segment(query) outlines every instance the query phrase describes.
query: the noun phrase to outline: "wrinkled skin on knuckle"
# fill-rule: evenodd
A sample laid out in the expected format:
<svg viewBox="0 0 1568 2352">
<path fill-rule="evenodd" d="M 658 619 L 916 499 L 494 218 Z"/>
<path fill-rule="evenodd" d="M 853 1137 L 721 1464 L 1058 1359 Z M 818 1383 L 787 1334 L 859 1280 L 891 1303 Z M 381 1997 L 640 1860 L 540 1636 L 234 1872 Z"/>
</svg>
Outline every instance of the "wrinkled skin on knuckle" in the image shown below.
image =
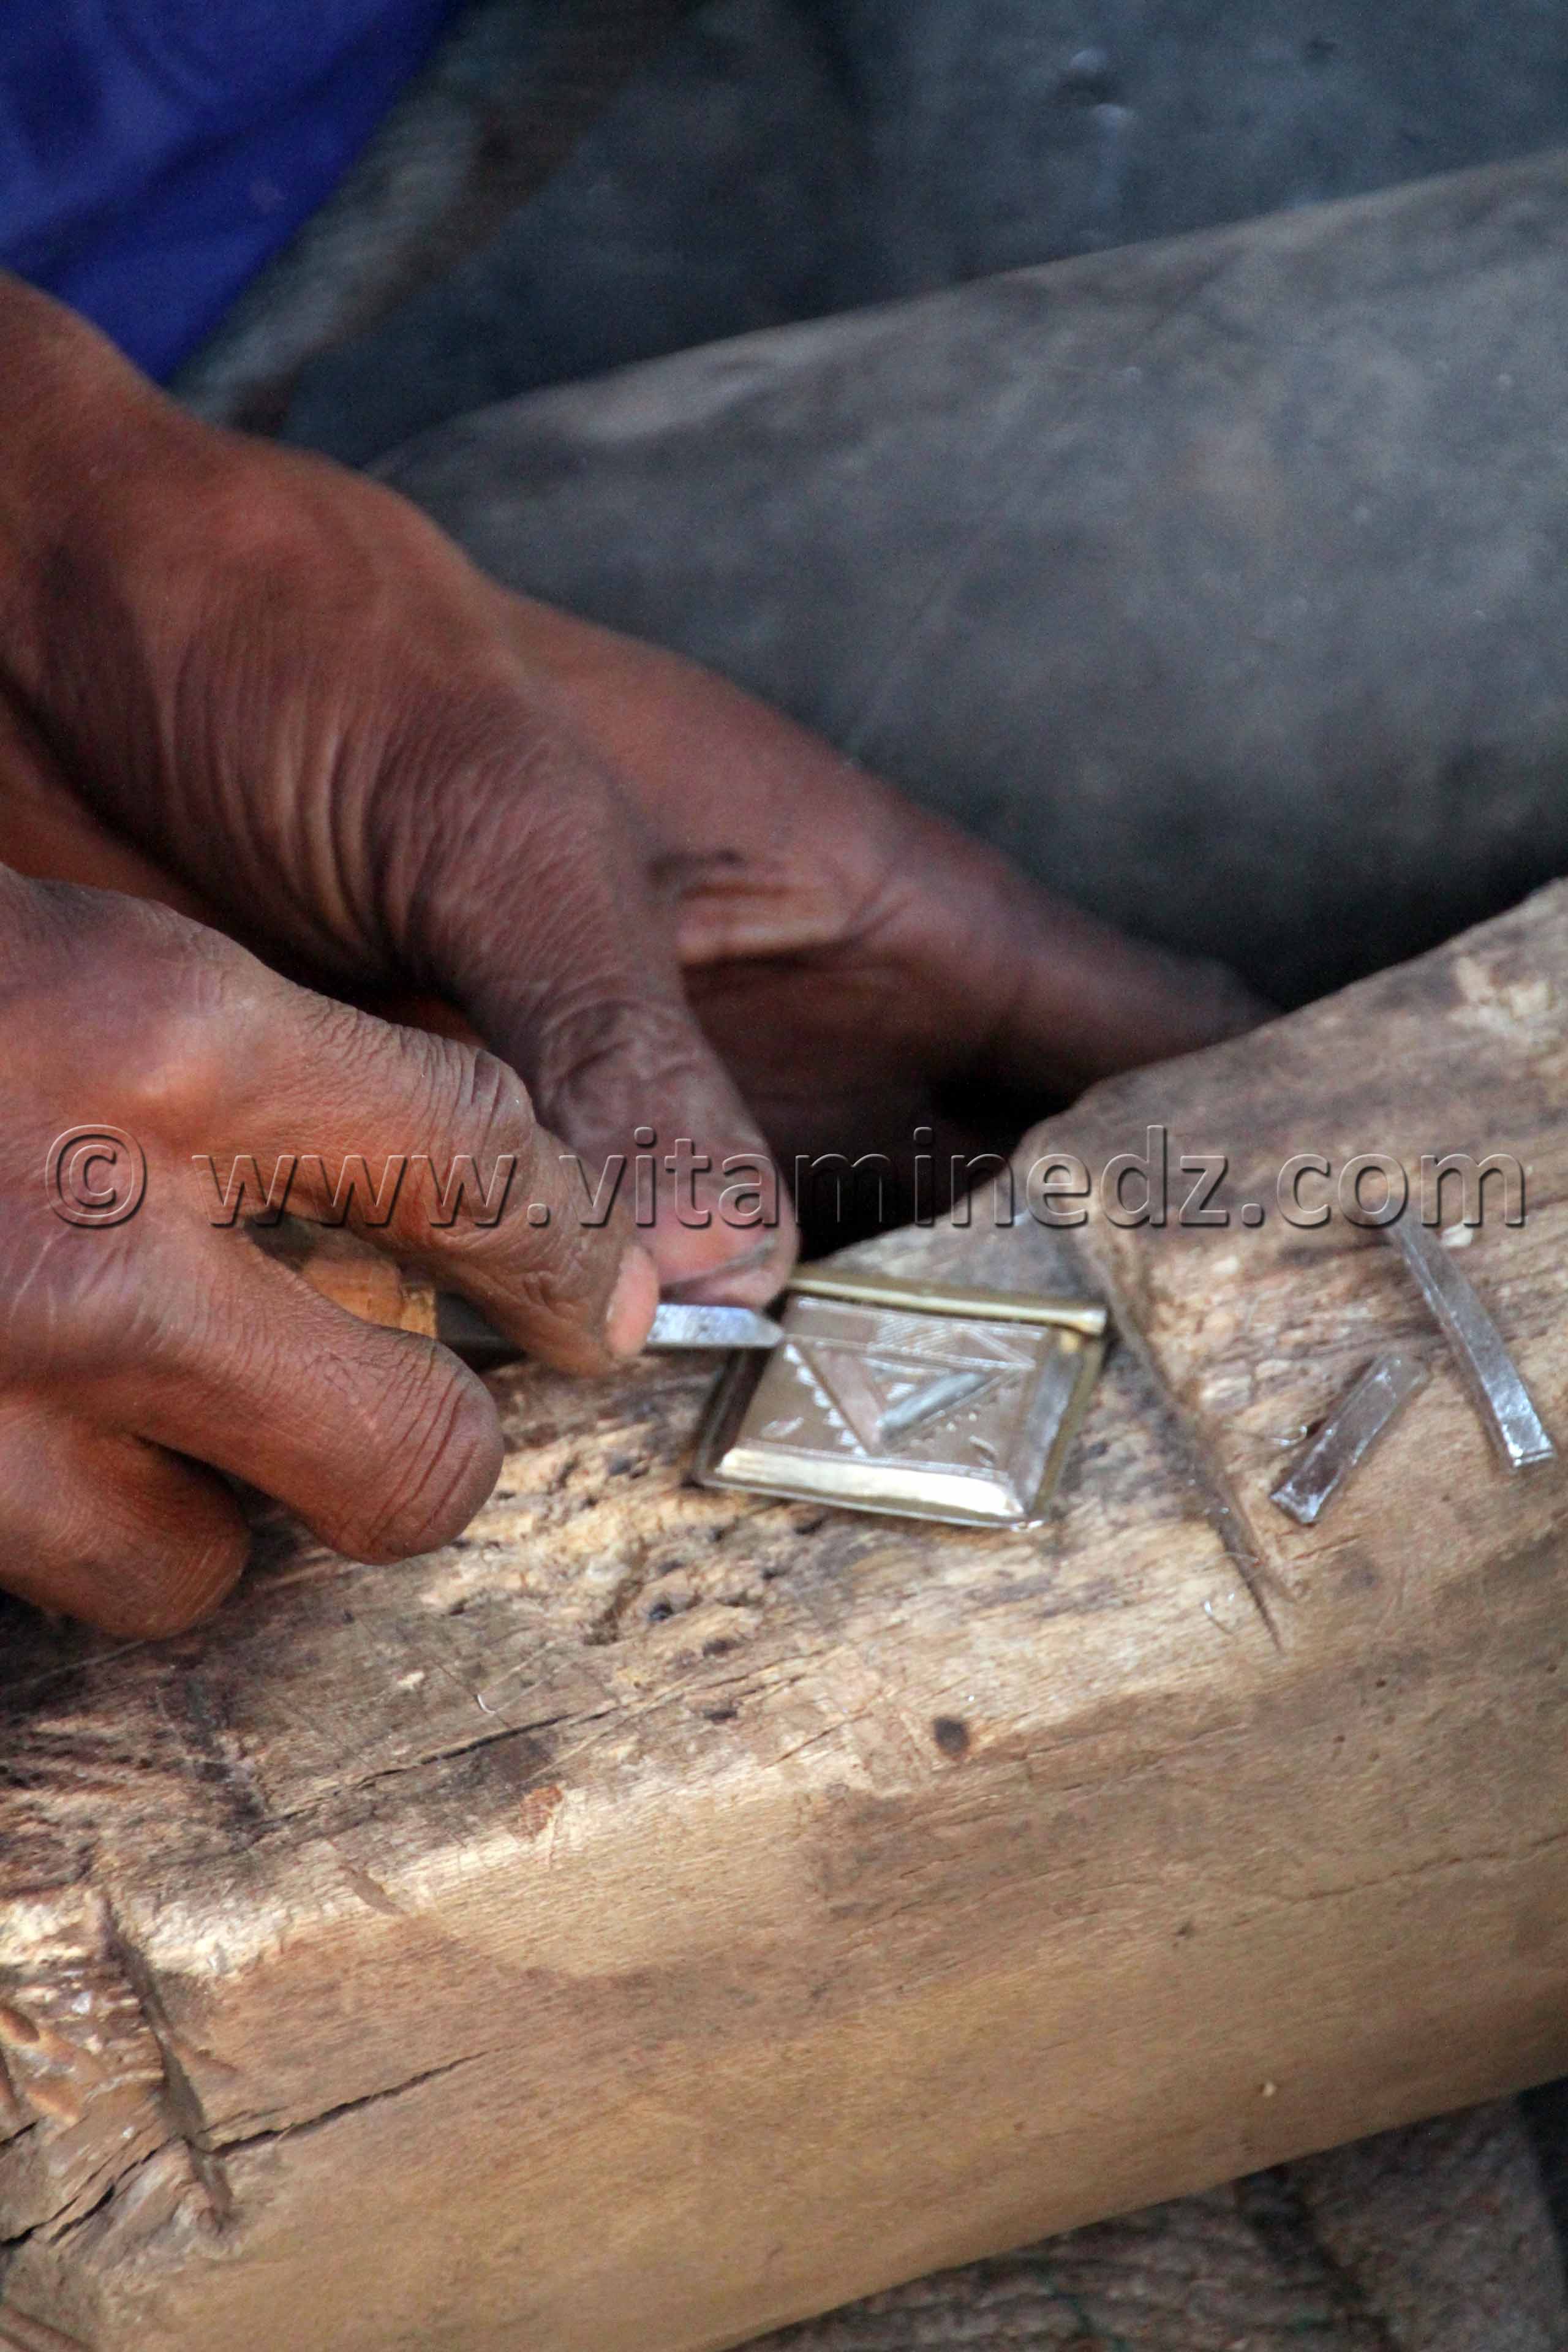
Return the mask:
<svg viewBox="0 0 1568 2352">
<path fill-rule="evenodd" d="M 389 1564 L 437 1548 L 461 1533 L 495 1488 L 505 1454 L 496 1409 L 481 1383 L 454 1359 L 433 1348 L 407 1350 L 404 1373 L 389 1380 L 378 1408 L 374 1491 L 345 1549 L 372 1563 Z"/>
<path fill-rule="evenodd" d="M 60 1127 L 86 1118 L 111 1121 L 131 1129 L 145 1145 L 159 1138 L 178 1139 L 210 1117 L 276 983 L 243 949 L 166 908 L 110 893 L 45 882 L 33 886 L 22 921 L 0 924 L 0 1067 L 14 1066 L 19 1090 L 51 1096 Z M 59 1055 L 61 1038 L 71 1041 L 68 1057 Z"/>
<path fill-rule="evenodd" d="M 305 984 L 283 979 L 264 970 L 253 1013 L 261 1049 L 258 1064 L 242 1098 L 269 1104 L 283 1091 L 307 1103 L 315 1090 L 331 1105 L 342 1100 L 342 1082 L 373 1068 L 377 1046 L 384 1045 L 386 1024 L 341 997 Z M 419 1033 L 401 1033 L 410 1051 L 422 1043 Z"/>
<path fill-rule="evenodd" d="M 559 732 L 532 706 L 511 662 L 487 646 L 436 669 L 402 659 L 380 698 L 380 756 L 367 791 L 363 834 L 374 845 L 379 873 L 377 890 L 392 936 L 418 961 L 428 958 L 437 969 L 460 964 L 479 909 L 499 918 L 522 881 L 530 887 L 530 917 L 541 910 L 531 886 L 542 866 L 542 845 L 559 835 L 571 779 Z"/>
<path fill-rule="evenodd" d="M 726 1064 L 724 1028 L 708 1024 L 709 992 L 669 997 L 649 988 L 639 996 L 624 994 L 602 979 L 598 992 L 549 1004 L 541 1017 L 534 1044 L 533 1074 L 545 1116 L 568 1142 L 585 1176 L 564 1171 L 575 1196 L 577 1182 L 598 1185 L 610 1155 L 634 1151 L 634 1129 L 651 1127 L 661 1152 L 686 1138 L 698 1147 L 723 1154 L 761 1141 L 763 1104 L 750 1084 L 764 1063 L 769 1009 L 758 1004 L 754 987 L 742 985 L 735 1003 L 734 1037 L 739 1049 L 732 1066 Z"/>
<path fill-rule="evenodd" d="M 616 783 L 552 720 L 539 717 L 514 679 L 483 707 L 447 722 L 439 709 L 425 714 L 420 754 L 388 762 L 387 837 L 398 843 L 396 928 L 434 977 L 464 1000 L 498 992 L 541 1020 L 578 970 L 590 988 L 608 963 L 631 969 L 647 951 L 653 855 L 637 817 Z M 435 806 L 442 812 L 438 830 L 430 824 Z"/>
<path fill-rule="evenodd" d="M 0 1365 L 81 1394 L 118 1379 L 139 1363 L 155 1358 L 184 1339 L 184 1284 L 167 1252 L 147 1252 L 129 1226 L 79 1232 L 42 1213 L 18 1233 L 17 1221 L 0 1202 L 0 1274 L 5 1295 L 0 1300 Z"/>
<path fill-rule="evenodd" d="M 570 1345 L 575 1360 L 596 1370 L 608 1360 L 599 1330 L 599 1318 L 607 1298 L 620 1255 L 620 1227 L 590 1228 L 567 1213 L 556 1217 L 552 1248 L 534 1264 L 520 1265 L 511 1284 L 522 1310 L 535 1322 L 552 1324 L 560 1341 Z"/>
<path fill-rule="evenodd" d="M 532 711 L 521 666 L 494 620 L 494 592 L 437 528 L 395 493 L 303 453 L 260 447 L 186 425 L 154 479 L 119 490 L 78 551 L 72 580 L 57 583 L 43 702 L 84 800 L 118 821 L 192 885 L 306 965 L 358 984 L 395 980 L 395 901 L 416 885 L 435 833 L 462 821 L 464 772 L 526 752 Z"/>
<path fill-rule="evenodd" d="M 506 1064 L 487 1051 L 447 1039 L 420 1038 L 417 1051 L 424 1068 L 419 1088 L 421 1103 L 407 1131 L 415 1162 L 398 1192 L 391 1230 L 398 1248 L 427 1271 L 437 1274 L 467 1256 L 493 1255 L 497 1222 L 508 1226 L 535 1190 L 534 1175 L 546 1145 L 526 1087 Z"/>
<path fill-rule="evenodd" d="M 487 1159 L 509 1152 L 518 1156 L 521 1169 L 539 1147 L 540 1131 L 531 1098 L 518 1076 L 499 1056 L 483 1048 L 472 1048 L 449 1040 L 438 1040 L 443 1048 L 444 1093 L 437 1096 L 437 1113 L 444 1111 L 447 1136 L 454 1147 Z"/>
<path fill-rule="evenodd" d="M 460 1280 L 462 1264 L 493 1262 L 497 1245 L 511 1234 L 529 1200 L 550 1188 L 548 1160 L 553 1140 L 541 1129 L 526 1086 L 494 1053 L 450 1040 L 429 1040 L 442 1050 L 434 1064 L 427 1108 L 411 1129 L 417 1159 L 398 1193 L 392 1229 L 397 1249 L 436 1279 Z"/>
<path fill-rule="evenodd" d="M 335 1124 L 346 1100 L 381 1134 L 366 1133 L 358 1148 L 426 1153 L 437 1160 L 458 1152 L 530 1151 L 537 1128 L 531 1098 L 518 1076 L 498 1057 L 461 1040 L 386 1022 L 310 991 L 298 991 L 300 1035 L 291 1040 L 297 1094 L 319 1094 L 326 1118 Z"/>
<path fill-rule="evenodd" d="M 589 987 L 619 984 L 637 1002 L 644 981 L 673 982 L 679 967 L 666 891 L 658 884 L 656 853 L 639 817 L 611 780 L 592 769 L 574 769 L 570 779 L 552 787 L 529 842 L 528 877 L 533 917 L 529 932 L 542 971 L 548 971 L 556 988 L 577 963 Z"/>
</svg>

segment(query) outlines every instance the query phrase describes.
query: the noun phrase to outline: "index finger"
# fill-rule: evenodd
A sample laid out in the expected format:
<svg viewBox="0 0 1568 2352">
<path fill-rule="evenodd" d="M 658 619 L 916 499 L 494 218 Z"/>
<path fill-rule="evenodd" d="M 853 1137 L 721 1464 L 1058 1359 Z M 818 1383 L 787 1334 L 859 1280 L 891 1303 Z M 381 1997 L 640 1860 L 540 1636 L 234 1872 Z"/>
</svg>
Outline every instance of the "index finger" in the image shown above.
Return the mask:
<svg viewBox="0 0 1568 2352">
<path fill-rule="evenodd" d="M 624 1170 L 589 1173 L 538 1120 L 525 1087 L 506 1065 L 481 1048 L 394 1024 L 281 982 L 291 1001 L 288 1024 L 268 1024 L 243 1086 L 220 1115 L 221 1134 L 193 1172 L 210 1223 L 292 1213 L 353 1229 L 372 1244 L 469 1297 L 510 1339 L 563 1370 L 599 1373 L 640 1349 L 658 1303 L 658 1275 L 632 1224 Z"/>
</svg>

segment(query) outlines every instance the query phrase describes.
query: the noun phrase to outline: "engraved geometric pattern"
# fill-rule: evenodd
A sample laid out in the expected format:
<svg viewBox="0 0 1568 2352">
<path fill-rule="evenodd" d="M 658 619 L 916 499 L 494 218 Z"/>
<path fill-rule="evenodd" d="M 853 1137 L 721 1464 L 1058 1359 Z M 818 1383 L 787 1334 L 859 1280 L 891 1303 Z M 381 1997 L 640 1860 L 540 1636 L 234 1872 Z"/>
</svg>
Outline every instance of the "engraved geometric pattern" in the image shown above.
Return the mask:
<svg viewBox="0 0 1568 2352">
<path fill-rule="evenodd" d="M 757 1440 L 802 1452 L 870 1460 L 896 1458 L 962 1471 L 991 1472 L 1027 1401 L 1048 1335 L 1019 1328 L 899 1313 L 816 1300 L 797 1302 L 788 1337 L 767 1366 L 748 1423 Z"/>
</svg>

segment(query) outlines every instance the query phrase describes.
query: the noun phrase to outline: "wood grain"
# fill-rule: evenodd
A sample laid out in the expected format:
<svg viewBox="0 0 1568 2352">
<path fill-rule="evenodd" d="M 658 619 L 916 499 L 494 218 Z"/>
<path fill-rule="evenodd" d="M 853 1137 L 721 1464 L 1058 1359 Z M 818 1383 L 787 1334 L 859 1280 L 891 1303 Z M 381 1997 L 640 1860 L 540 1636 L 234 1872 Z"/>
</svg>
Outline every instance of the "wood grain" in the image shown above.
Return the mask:
<svg viewBox="0 0 1568 2352">
<path fill-rule="evenodd" d="M 1049 1523 L 1010 1536 L 932 1529 L 696 1492 L 682 1478 L 708 1368 L 649 1360 L 612 1383 L 576 1385 L 526 1367 L 496 1377 L 510 1446 L 500 1489 L 464 1541 L 391 1572 L 331 1558 L 270 1521 L 243 1595 L 200 1637 L 128 1650 L 7 1612 L 0 1638 L 0 2343 L 118 2352 L 258 2352 L 302 2339 L 354 2352 L 703 2352 L 902 2277 L 1568 2069 L 1568 1756 L 1564 1747 L 1563 1470 L 1509 1481 L 1496 1465 L 1393 1250 L 1353 1226 L 1293 1232 L 1270 1209 L 1260 1230 L 987 1228 L 900 1234 L 857 1255 L 889 1270 L 1106 1295 L 1122 1334 Z M 1465 1256 L 1560 1440 L 1568 1439 L 1567 890 L 1556 888 L 1449 949 L 1214 1054 L 1097 1090 L 1048 1137 L 1095 1168 L 1163 1122 L 1176 1150 L 1229 1154 L 1228 1200 L 1273 1203 L 1273 1170 L 1294 1152 L 1514 1150 L 1530 1174 L 1526 1224 L 1485 1223 Z M 1368 1469 L 1314 1531 L 1292 1527 L 1265 1499 L 1292 1446 L 1379 1348 L 1430 1350 L 1436 1375 Z"/>
</svg>

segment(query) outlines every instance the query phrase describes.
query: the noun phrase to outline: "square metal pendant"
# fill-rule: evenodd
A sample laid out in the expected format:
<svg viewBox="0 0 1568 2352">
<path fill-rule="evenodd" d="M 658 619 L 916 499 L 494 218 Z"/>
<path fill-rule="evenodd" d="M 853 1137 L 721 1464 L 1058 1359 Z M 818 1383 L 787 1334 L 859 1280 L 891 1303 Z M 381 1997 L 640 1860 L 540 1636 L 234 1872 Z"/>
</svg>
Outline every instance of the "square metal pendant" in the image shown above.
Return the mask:
<svg viewBox="0 0 1568 2352">
<path fill-rule="evenodd" d="M 714 1394 L 700 1445 L 695 1475 L 706 1486 L 964 1525 L 1016 1527 L 1037 1517 L 1048 1500 L 1101 1364 L 1107 1315 L 1099 1305 L 803 1269 L 795 1277 L 782 1318 L 784 1339 L 770 1353 L 732 1358 Z"/>
</svg>

